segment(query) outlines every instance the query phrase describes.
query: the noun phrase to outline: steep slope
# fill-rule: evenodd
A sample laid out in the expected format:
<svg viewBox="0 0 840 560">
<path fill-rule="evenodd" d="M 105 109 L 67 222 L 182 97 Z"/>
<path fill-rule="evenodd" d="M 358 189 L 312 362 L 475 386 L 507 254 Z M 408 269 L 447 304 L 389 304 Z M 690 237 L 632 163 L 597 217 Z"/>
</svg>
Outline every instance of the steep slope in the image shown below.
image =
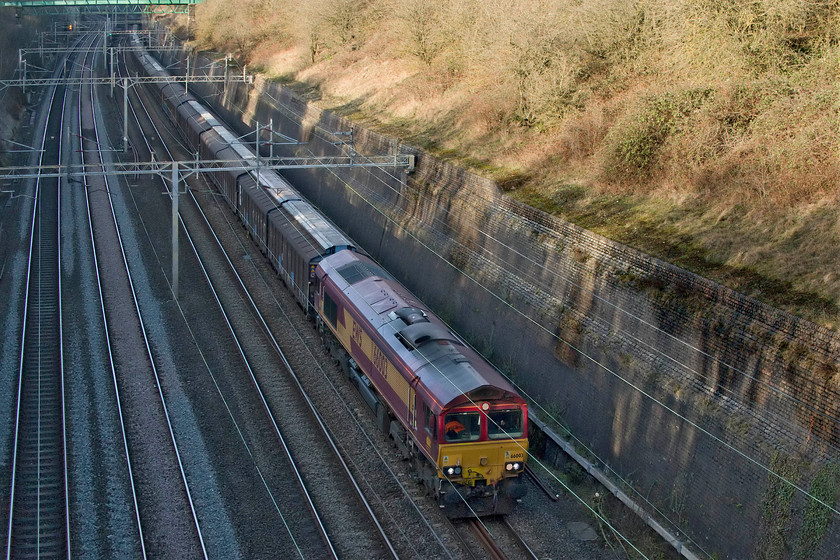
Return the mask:
<svg viewBox="0 0 840 560">
<path fill-rule="evenodd" d="M 738 0 L 734 2 L 657 0 L 501 0 L 325 1 L 300 3 L 283 0 L 210 0 L 199 6 L 192 31 L 199 47 L 232 51 L 251 65 L 298 88 L 323 106 L 495 179 L 515 198 L 827 326 L 838 325 L 840 278 L 834 270 L 840 237 L 837 221 L 838 126 L 836 82 L 838 75 L 838 5 L 830 1 Z"/>
</svg>

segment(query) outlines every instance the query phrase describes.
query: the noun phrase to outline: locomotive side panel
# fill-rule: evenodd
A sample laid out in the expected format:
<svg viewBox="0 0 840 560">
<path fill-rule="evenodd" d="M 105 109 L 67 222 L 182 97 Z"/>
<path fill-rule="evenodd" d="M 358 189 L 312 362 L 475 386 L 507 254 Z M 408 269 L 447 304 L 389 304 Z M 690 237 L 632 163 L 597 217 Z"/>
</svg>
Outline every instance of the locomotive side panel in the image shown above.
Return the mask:
<svg viewBox="0 0 840 560">
<path fill-rule="evenodd" d="M 319 315 L 364 375 L 363 383 L 369 382 L 375 390 L 377 398 L 386 405 L 400 423 L 390 423 L 388 431 L 407 458 L 412 458 L 423 482 L 435 495 L 449 517 L 465 517 L 509 513 L 526 491 L 521 477 L 527 449 L 526 404 L 503 377 L 452 333 L 377 265 L 362 255 L 344 252 L 324 259 L 317 269 L 319 287 L 316 305 Z"/>
<path fill-rule="evenodd" d="M 393 413 L 403 425 L 407 424 L 410 401 L 413 391 L 398 369 L 393 363 L 393 359 L 374 343 L 362 320 L 359 320 L 358 311 L 348 298 L 328 280 L 322 287 L 320 302 L 320 313 L 328 327 L 366 375 Z"/>
</svg>

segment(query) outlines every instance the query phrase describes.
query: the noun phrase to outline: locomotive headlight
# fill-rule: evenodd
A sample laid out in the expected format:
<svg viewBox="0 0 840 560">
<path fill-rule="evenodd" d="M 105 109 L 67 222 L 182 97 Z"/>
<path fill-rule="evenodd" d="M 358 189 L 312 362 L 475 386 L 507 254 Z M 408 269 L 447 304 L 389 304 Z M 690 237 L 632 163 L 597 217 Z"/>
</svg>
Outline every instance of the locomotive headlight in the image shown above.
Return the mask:
<svg viewBox="0 0 840 560">
<path fill-rule="evenodd" d="M 459 466 L 451 466 L 445 469 L 445 473 L 447 476 L 451 476 L 460 475 L 462 471 L 461 467 Z"/>
<path fill-rule="evenodd" d="M 517 472 L 524 468 L 524 464 L 520 462 L 507 462 L 509 463 L 505 463 L 505 470 L 509 472 Z"/>
</svg>

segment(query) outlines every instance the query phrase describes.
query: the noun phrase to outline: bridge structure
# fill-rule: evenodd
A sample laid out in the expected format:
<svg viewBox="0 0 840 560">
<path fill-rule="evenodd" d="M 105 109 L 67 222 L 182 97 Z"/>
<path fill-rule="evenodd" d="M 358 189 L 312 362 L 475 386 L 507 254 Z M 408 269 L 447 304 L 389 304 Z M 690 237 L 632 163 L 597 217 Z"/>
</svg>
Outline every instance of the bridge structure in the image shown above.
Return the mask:
<svg viewBox="0 0 840 560">
<path fill-rule="evenodd" d="M 14 1 L 0 0 L 0 7 L 11 7 L 21 10 L 35 11 L 39 13 L 58 14 L 66 13 L 68 8 L 74 8 L 88 14 L 107 13 L 138 13 L 142 14 L 187 13 L 203 0 L 20 0 Z"/>
</svg>

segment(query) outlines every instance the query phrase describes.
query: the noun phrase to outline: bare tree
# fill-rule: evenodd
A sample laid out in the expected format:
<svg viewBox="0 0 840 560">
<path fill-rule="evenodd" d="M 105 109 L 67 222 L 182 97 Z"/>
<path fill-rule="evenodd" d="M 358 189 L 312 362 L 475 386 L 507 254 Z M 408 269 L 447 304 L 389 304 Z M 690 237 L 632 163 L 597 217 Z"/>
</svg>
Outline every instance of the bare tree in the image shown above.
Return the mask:
<svg viewBox="0 0 840 560">
<path fill-rule="evenodd" d="M 399 6 L 398 15 L 403 24 L 404 35 L 408 44 L 408 52 L 416 57 L 429 66 L 445 45 L 445 32 L 441 18 L 441 3 L 435 0 L 406 0 Z"/>
<path fill-rule="evenodd" d="M 363 36 L 363 31 L 368 3 L 356 0 L 330 0 L 326 7 L 323 17 L 337 40 L 338 44 L 345 47 L 349 46 L 352 50 L 358 48 Z"/>
</svg>

